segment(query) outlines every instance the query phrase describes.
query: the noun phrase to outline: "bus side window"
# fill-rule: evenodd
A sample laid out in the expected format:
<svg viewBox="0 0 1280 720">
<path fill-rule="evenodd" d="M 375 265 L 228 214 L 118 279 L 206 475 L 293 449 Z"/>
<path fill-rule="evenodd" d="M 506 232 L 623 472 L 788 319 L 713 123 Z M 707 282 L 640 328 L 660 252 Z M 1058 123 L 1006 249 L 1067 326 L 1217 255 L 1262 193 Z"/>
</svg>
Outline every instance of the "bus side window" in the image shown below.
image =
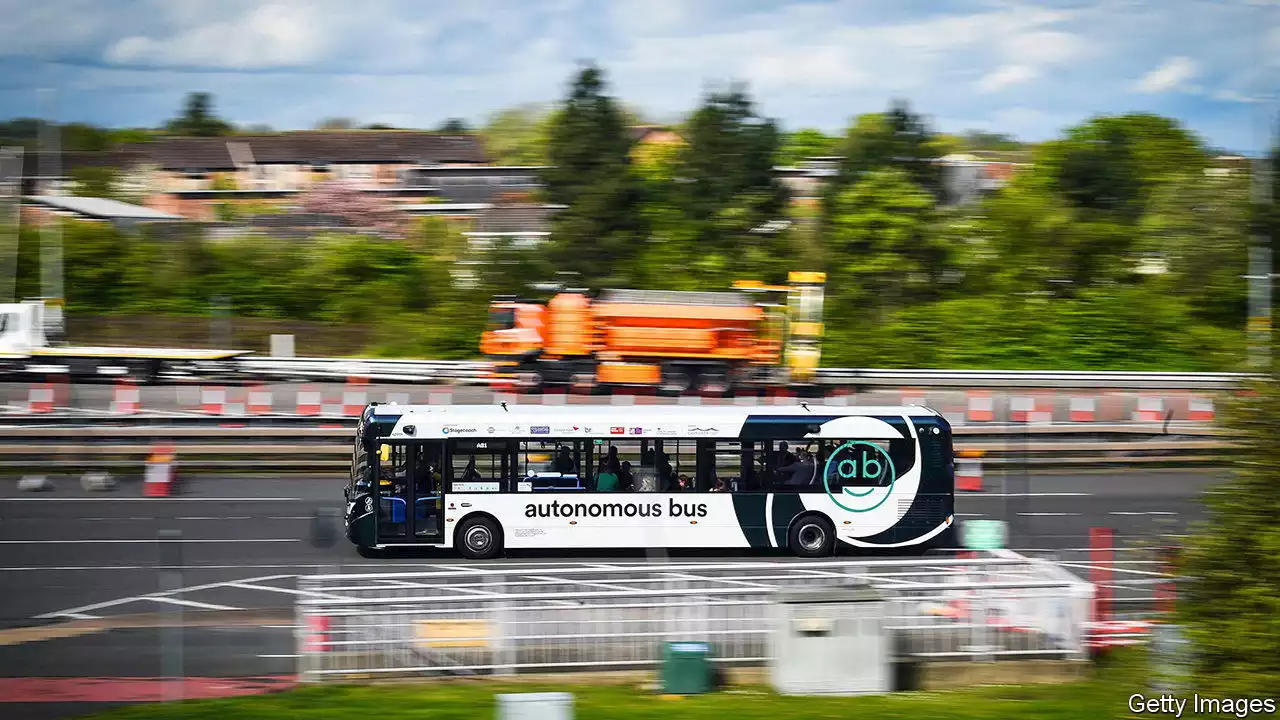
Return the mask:
<svg viewBox="0 0 1280 720">
<path fill-rule="evenodd" d="M 451 483 L 498 483 L 498 490 L 511 490 L 513 470 L 511 443 L 505 440 L 450 440 L 448 468 L 450 472 L 449 479 Z"/>
</svg>

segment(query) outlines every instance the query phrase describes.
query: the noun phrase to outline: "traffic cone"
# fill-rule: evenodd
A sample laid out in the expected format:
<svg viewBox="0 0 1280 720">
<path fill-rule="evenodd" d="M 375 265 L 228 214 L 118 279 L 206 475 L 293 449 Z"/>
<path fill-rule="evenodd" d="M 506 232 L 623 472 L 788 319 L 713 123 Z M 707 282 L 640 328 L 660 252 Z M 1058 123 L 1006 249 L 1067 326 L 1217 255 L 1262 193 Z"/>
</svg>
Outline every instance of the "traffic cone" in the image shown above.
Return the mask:
<svg viewBox="0 0 1280 720">
<path fill-rule="evenodd" d="M 176 474 L 175 467 L 175 452 L 173 446 L 154 446 L 148 458 L 144 480 L 144 495 L 150 497 L 166 497 L 171 495 Z"/>
</svg>

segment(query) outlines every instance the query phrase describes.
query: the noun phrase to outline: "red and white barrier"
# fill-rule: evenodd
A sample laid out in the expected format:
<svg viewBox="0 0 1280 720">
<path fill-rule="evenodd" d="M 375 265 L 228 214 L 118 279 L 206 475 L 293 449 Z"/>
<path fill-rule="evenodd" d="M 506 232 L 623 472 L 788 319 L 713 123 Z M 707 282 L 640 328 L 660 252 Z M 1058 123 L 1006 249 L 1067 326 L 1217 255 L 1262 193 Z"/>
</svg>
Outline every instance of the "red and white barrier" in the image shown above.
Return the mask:
<svg viewBox="0 0 1280 720">
<path fill-rule="evenodd" d="M 309 616 L 307 620 L 307 633 L 304 646 L 306 652 L 324 652 L 329 650 L 330 644 L 331 618 L 324 616 Z"/>
<path fill-rule="evenodd" d="M 1164 418 L 1164 402 L 1162 397 L 1145 395 L 1138 398 L 1137 410 L 1134 414 L 1134 420 L 1140 422 L 1161 422 Z"/>
<path fill-rule="evenodd" d="M 203 387 L 200 389 L 201 403 L 201 412 L 206 414 L 221 415 L 225 412 L 226 396 L 226 392 L 224 387 Z"/>
<path fill-rule="evenodd" d="M 113 394 L 113 398 L 110 408 L 110 412 L 116 414 L 135 414 L 139 412 L 141 404 L 140 392 L 136 383 L 131 380 L 122 380 L 116 384 Z"/>
<path fill-rule="evenodd" d="M 359 417 L 368 403 L 368 395 L 366 387 L 367 381 L 363 379 L 353 379 L 348 382 L 343 394 L 341 414 L 346 417 Z"/>
<path fill-rule="evenodd" d="M 51 412 L 55 409 L 56 401 L 56 397 L 53 383 L 42 383 L 29 387 L 27 409 L 29 413 L 46 413 Z"/>
<path fill-rule="evenodd" d="M 1096 398 L 1092 397 L 1071 397 L 1069 401 L 1069 420 L 1072 422 L 1092 422 L 1096 420 L 1097 416 L 1097 403 Z"/>
<path fill-rule="evenodd" d="M 322 395 L 320 391 L 313 386 L 304 386 L 298 389 L 296 400 L 295 414 L 302 416 L 316 416 L 321 414 L 323 409 L 322 404 Z"/>
<path fill-rule="evenodd" d="M 175 451 L 172 446 L 155 446 L 147 460 L 144 478 L 144 495 L 148 497 L 166 497 L 171 495 L 176 477 L 176 462 Z"/>
<path fill-rule="evenodd" d="M 1188 419 L 1192 421 L 1207 422 L 1212 422 L 1215 418 L 1214 402 L 1212 398 L 1200 396 L 1192 396 L 1189 400 L 1188 415 Z"/>
<path fill-rule="evenodd" d="M 273 410 L 273 394 L 265 385 L 253 385 L 248 388 L 245 408 L 249 415 L 260 415 L 271 414 Z"/>
<path fill-rule="evenodd" d="M 971 393 L 968 398 L 968 405 L 967 420 L 974 422 L 989 422 L 994 420 L 994 404 L 992 395 L 989 393 Z"/>
<path fill-rule="evenodd" d="M 1035 411 L 1035 398 L 1028 396 L 1013 396 L 1009 398 L 1010 406 L 1010 420 L 1013 422 L 1030 422 L 1032 413 Z"/>
<path fill-rule="evenodd" d="M 980 460 L 960 460 L 956 462 L 955 483 L 955 489 L 962 491 L 981 491 L 983 487 L 983 468 Z"/>
</svg>

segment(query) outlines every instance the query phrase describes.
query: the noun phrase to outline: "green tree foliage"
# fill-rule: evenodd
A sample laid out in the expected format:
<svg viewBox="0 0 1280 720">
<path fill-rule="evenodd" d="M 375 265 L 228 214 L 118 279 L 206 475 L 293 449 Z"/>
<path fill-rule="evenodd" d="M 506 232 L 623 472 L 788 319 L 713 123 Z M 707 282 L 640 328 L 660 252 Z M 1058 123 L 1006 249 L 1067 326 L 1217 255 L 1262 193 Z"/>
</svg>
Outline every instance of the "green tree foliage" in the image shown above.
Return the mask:
<svg viewBox="0 0 1280 720">
<path fill-rule="evenodd" d="M 552 166 L 544 172 L 549 202 L 568 206 L 554 218 L 548 252 L 558 271 L 576 273 L 582 282 L 592 287 L 630 284 L 632 264 L 642 244 L 638 186 L 630 161 L 631 140 L 617 101 L 605 93 L 605 80 L 600 68 L 587 64 L 577 73 L 568 95 L 552 123 L 548 156 Z"/>
<path fill-rule="evenodd" d="M 169 121 L 166 128 L 171 134 L 186 136 L 219 136 L 232 134 L 233 128 L 229 123 L 217 117 L 214 111 L 212 94 L 204 92 L 195 92 L 187 94 L 181 115 Z"/>
<path fill-rule="evenodd" d="M 1276 651 L 1280 638 L 1280 528 L 1275 521 L 1280 512 L 1280 453 L 1276 445 L 1277 421 L 1280 414 L 1280 377 L 1274 376 L 1257 386 L 1255 395 L 1236 403 L 1226 414 L 1228 427 L 1238 433 L 1234 477 L 1205 498 L 1210 510 L 1209 522 L 1189 539 L 1180 572 L 1186 580 L 1180 586 L 1178 611 L 1194 647 L 1195 677 L 1199 691 L 1221 697 L 1232 696 L 1272 697 L 1280 695 L 1280 655 Z"/>
<path fill-rule="evenodd" d="M 869 171 L 854 185 L 843 190 L 834 200 L 835 213 L 824 244 L 828 265 L 829 296 L 836 312 L 868 318 L 867 310 L 890 305 L 900 306 L 935 298 L 948 258 L 948 248 L 937 242 L 937 234 L 931 231 L 934 218 L 934 198 L 914 182 L 905 171 L 895 168 L 882 168 Z"/>
<path fill-rule="evenodd" d="M 1166 261 L 1168 270 L 1152 282 L 1169 287 L 1170 292 L 1186 299 L 1197 319 L 1225 328 L 1242 328 L 1247 314 L 1246 284 L 1240 278 L 1248 272 L 1248 248 L 1249 178 L 1243 175 L 1209 178 L 1198 175 L 1185 175 L 1156 189 L 1141 222 L 1142 236 L 1139 247 L 1146 255 Z"/>
<path fill-rule="evenodd" d="M 938 156 L 934 145 L 935 137 L 923 118 L 912 112 L 908 104 L 899 101 L 893 103 L 886 113 L 859 116 L 848 130 L 841 146 L 842 162 L 839 175 L 832 184 L 832 192 L 836 193 L 857 182 L 863 174 L 884 167 L 897 167 L 907 173 L 917 185 L 936 195 L 941 191 L 941 170 L 934 161 Z"/>
<path fill-rule="evenodd" d="M 1099 117 L 1070 130 L 1064 139 L 1043 144 L 1036 153 L 1035 164 L 1054 178 L 1057 190 L 1076 207 L 1110 213 L 1126 221 L 1136 220 L 1157 186 L 1183 173 L 1197 173 L 1205 167 L 1207 159 L 1199 140 L 1168 118 L 1147 114 L 1132 114 L 1114 117 Z"/>
<path fill-rule="evenodd" d="M 782 166 L 795 166 L 809 157 L 830 156 L 835 155 L 839 144 L 839 140 L 815 129 L 802 129 L 795 132 L 786 134 L 775 162 Z"/>
<path fill-rule="evenodd" d="M 465 120 L 458 118 L 448 118 L 438 127 L 437 132 L 449 135 L 458 135 L 470 133 L 471 129 Z"/>
<path fill-rule="evenodd" d="M 1023 149 L 1022 144 L 1010 136 L 1003 133 L 972 130 L 965 133 L 959 140 L 964 150 L 987 151 L 1013 151 Z"/>
<path fill-rule="evenodd" d="M 119 173 L 115 169 L 107 167 L 73 167 L 70 171 L 72 182 L 71 194 L 81 197 L 89 197 L 113 199 L 120 199 L 118 193 Z"/>
<path fill-rule="evenodd" d="M 542 166 L 548 164 L 548 150 L 555 113 L 540 105 L 524 105 L 497 112 L 490 116 L 480 133 L 487 153 L 494 164 L 521 166 Z"/>
</svg>

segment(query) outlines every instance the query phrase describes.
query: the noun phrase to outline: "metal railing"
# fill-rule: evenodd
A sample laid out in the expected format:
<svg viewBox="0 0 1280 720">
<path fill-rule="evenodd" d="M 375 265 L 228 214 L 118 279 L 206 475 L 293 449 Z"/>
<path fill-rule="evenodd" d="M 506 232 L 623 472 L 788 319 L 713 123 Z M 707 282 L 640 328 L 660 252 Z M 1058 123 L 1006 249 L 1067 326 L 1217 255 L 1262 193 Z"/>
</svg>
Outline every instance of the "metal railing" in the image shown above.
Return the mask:
<svg viewBox="0 0 1280 720">
<path fill-rule="evenodd" d="M 355 419 L 256 416 L 237 419 L 227 428 L 228 417 L 177 416 L 86 419 L 38 415 L 0 429 L 0 468 L 94 467 L 108 469 L 139 468 L 157 443 L 173 446 L 185 470 L 233 470 L 242 468 L 265 472 L 344 472 L 349 466 Z M 1218 429 L 1191 426 L 1168 428 L 1158 425 L 1067 425 L 1021 426 L 1017 425 L 955 427 L 955 453 L 962 463 L 977 460 L 991 468 L 1003 465 L 1049 467 L 1176 465 L 1224 466 L 1230 463 L 1234 443 Z"/>
<path fill-rule="evenodd" d="M 597 563 L 464 565 L 430 572 L 301 576 L 297 606 L 299 674 L 305 682 L 353 676 L 512 674 L 534 672 L 646 669 L 660 662 L 662 642 L 691 640 L 711 643 L 714 663 L 764 666 L 770 659 L 773 593 L 783 589 L 868 582 L 884 593 L 883 617 L 892 636 L 894 660 L 901 662 L 1083 657 L 1093 586 L 1050 562 L 1003 551 L 968 559 L 952 555 L 921 559 L 647 564 Z"/>
</svg>

